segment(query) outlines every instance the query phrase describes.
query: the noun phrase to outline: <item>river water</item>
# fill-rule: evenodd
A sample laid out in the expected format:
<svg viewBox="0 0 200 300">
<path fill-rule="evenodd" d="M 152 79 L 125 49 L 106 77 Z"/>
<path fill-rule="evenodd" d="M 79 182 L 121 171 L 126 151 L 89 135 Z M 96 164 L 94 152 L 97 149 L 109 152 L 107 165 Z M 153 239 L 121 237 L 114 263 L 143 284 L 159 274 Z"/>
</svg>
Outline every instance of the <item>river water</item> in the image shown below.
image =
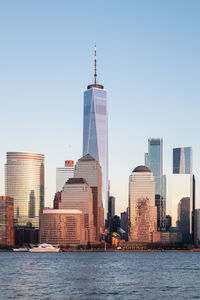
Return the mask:
<svg viewBox="0 0 200 300">
<path fill-rule="evenodd" d="M 131 252 L 127 253 L 123 252 L 98 252 L 87 253 L 83 252 L 73 253 L 24 253 L 0 252 L 0 299 L 57 299 L 153 299 L 200 299 L 200 253 L 174 252 L 163 252 L 137 253 Z"/>
</svg>

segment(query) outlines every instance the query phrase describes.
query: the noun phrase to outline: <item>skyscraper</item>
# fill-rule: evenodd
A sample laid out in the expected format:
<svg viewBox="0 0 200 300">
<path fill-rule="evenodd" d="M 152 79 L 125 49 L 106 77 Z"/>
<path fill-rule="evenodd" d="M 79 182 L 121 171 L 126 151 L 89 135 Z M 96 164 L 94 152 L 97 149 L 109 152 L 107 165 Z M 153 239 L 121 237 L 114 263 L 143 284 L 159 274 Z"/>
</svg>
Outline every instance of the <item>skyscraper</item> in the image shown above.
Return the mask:
<svg viewBox="0 0 200 300">
<path fill-rule="evenodd" d="M 95 160 L 91 155 L 87 154 L 78 160 L 75 167 L 74 176 L 76 178 L 84 178 L 87 182 L 92 190 L 93 198 L 93 206 L 94 224 L 96 229 L 96 233 L 97 241 L 99 238 L 99 234 L 103 232 L 104 228 L 104 213 L 102 201 L 102 174 L 101 167 L 98 161 Z"/>
<path fill-rule="evenodd" d="M 148 153 L 145 153 L 145 164 L 153 173 L 155 177 L 155 201 L 157 208 L 157 222 L 158 230 L 165 230 L 166 214 L 166 177 L 163 173 L 163 140 L 159 138 L 151 138 L 149 139 L 148 140 Z"/>
<path fill-rule="evenodd" d="M 58 192 L 62 190 L 64 185 L 68 179 L 74 177 L 74 161 L 72 160 L 66 160 L 65 163 L 65 167 L 56 168 L 56 192 Z"/>
<path fill-rule="evenodd" d="M 65 184 L 63 189 L 61 193 L 61 202 L 59 206 L 60 209 L 75 210 L 79 210 L 83 212 L 84 216 L 84 226 L 87 230 L 87 240 L 91 243 L 95 241 L 95 237 L 96 235 L 94 223 L 93 206 L 93 198 L 92 189 L 84 178 L 70 178 Z"/>
<path fill-rule="evenodd" d="M 97 84 L 96 61 L 96 46 L 95 49 L 95 63 L 94 84 L 88 85 L 87 89 L 84 93 L 84 104 L 83 127 L 83 156 L 89 154 L 93 157 L 100 163 L 102 170 L 102 189 L 104 212 L 104 216 L 106 219 L 107 209 L 108 187 L 108 123 L 107 100 L 107 93 L 104 89 L 103 85 Z"/>
<path fill-rule="evenodd" d="M 192 242 L 194 237 L 194 221 L 195 199 L 195 178 L 192 172 L 192 147 L 182 147 L 180 148 L 173 148 L 173 172 L 172 195 L 172 220 L 173 226 L 179 226 L 179 227 L 183 234 L 183 242 Z M 182 205 L 186 203 L 187 198 L 187 210 L 185 209 L 186 205 Z M 178 211 L 181 209 L 181 213 Z M 185 217 L 187 213 L 187 218 Z M 180 199 L 181 201 L 179 205 Z"/>
<path fill-rule="evenodd" d="M 173 151 L 173 174 L 192 174 L 192 148 L 190 147 L 183 147 L 181 148 L 174 148 Z"/>
<path fill-rule="evenodd" d="M 134 169 L 129 178 L 129 240 L 135 242 L 156 242 L 158 237 L 157 232 L 157 209 L 155 205 L 155 178 L 152 172 L 145 166 L 139 166 Z"/>
<path fill-rule="evenodd" d="M 14 198 L 14 226 L 26 226 L 32 224 L 33 227 L 39 228 L 39 215 L 42 211 L 44 206 L 44 155 L 35 153 L 23 152 L 7 152 L 7 162 L 5 166 L 5 195 Z"/>
</svg>

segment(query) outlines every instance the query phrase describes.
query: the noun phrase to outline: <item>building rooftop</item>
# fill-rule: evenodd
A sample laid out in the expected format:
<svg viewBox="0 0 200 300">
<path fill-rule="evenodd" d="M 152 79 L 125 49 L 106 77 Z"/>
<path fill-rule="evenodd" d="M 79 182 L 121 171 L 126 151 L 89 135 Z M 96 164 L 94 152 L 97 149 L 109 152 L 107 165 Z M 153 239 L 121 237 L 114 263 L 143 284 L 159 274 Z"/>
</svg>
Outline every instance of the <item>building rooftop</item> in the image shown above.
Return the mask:
<svg viewBox="0 0 200 300">
<path fill-rule="evenodd" d="M 87 184 L 88 185 L 87 181 L 83 178 L 69 178 L 66 183 L 67 184 Z"/>
<path fill-rule="evenodd" d="M 141 165 L 137 167 L 132 171 L 135 172 L 151 172 L 149 168 L 145 166 Z"/>
<path fill-rule="evenodd" d="M 77 209 L 45 209 L 47 210 L 43 210 L 43 214 L 82 214 L 82 211 Z"/>
<path fill-rule="evenodd" d="M 96 161 L 89 153 L 87 154 L 78 160 L 81 161 Z"/>
</svg>

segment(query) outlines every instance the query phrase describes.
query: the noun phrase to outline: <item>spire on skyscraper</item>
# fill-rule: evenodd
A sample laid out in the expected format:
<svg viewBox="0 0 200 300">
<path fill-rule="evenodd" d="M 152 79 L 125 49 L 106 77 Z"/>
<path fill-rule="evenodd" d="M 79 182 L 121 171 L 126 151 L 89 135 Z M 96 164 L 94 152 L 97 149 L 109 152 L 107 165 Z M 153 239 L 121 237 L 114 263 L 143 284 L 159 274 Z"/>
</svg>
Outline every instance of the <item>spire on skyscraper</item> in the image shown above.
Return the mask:
<svg viewBox="0 0 200 300">
<path fill-rule="evenodd" d="M 96 78 L 97 80 L 96 66 L 96 45 L 95 43 L 94 50 L 94 72 L 95 70 L 94 75 L 94 83 L 96 86 L 97 81 Z"/>
<path fill-rule="evenodd" d="M 96 62 L 97 64 L 96 57 L 96 44 L 95 42 L 94 51 L 94 83 L 89 85 L 88 85 L 87 89 L 96 88 L 100 89 L 104 89 L 104 86 L 100 84 L 97 84 L 97 69 Z"/>
</svg>

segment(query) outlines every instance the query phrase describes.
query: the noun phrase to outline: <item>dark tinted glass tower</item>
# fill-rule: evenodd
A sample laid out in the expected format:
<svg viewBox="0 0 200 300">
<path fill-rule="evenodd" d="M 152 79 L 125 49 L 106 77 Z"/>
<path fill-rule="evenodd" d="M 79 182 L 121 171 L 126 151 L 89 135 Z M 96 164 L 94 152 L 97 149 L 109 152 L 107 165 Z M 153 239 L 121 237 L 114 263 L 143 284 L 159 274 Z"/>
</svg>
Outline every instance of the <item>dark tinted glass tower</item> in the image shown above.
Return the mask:
<svg viewBox="0 0 200 300">
<path fill-rule="evenodd" d="M 166 220 L 166 177 L 163 173 L 163 140 L 159 138 L 152 138 L 148 139 L 148 153 L 145 153 L 145 165 L 152 171 L 154 176 L 155 176 L 155 203 L 157 207 L 157 222 L 158 230 L 165 230 L 166 224 L 165 226 Z"/>
</svg>

